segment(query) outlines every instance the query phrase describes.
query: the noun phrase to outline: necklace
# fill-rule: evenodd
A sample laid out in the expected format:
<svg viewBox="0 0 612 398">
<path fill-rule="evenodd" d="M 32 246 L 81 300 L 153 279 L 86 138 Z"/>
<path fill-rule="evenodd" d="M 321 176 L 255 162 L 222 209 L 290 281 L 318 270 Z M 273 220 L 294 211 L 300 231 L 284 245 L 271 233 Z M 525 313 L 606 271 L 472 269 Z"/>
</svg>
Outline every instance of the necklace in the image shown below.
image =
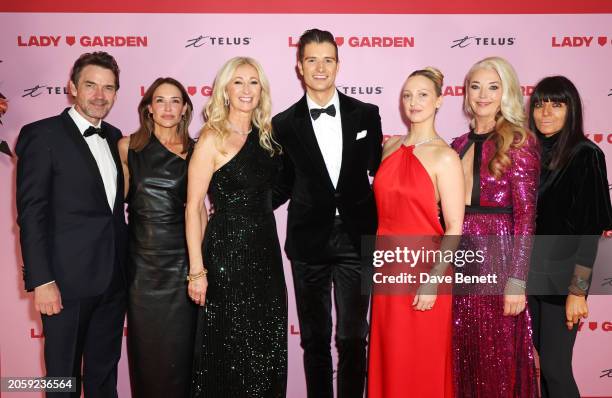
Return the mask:
<svg viewBox="0 0 612 398">
<path fill-rule="evenodd" d="M 415 147 L 428 143 L 435 140 L 441 139 L 442 138 L 438 136 L 434 136 L 434 137 L 423 140 L 414 144 L 411 144 Z M 408 137 L 408 135 L 406 135 L 403 141 L 404 141 L 404 145 L 405 144 Z"/>
<path fill-rule="evenodd" d="M 235 133 L 240 135 L 245 136 L 249 135 L 252 131 L 252 126 L 247 132 L 243 132 L 239 130 L 228 120 L 228 124 L 230 127 L 231 131 Z"/>
</svg>

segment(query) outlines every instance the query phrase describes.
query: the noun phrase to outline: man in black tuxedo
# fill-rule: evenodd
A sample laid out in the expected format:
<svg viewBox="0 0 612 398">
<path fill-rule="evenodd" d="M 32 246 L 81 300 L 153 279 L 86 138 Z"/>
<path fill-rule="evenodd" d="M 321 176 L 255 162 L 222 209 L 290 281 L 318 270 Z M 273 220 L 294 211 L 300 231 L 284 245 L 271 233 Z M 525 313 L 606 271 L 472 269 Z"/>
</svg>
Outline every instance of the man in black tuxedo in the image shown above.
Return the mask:
<svg viewBox="0 0 612 398">
<path fill-rule="evenodd" d="M 368 173 L 372 176 L 380 163 L 382 137 L 380 117 L 377 107 L 339 93 L 334 85 L 338 67 L 338 53 L 334 37 L 330 32 L 313 29 L 302 34 L 298 46 L 298 69 L 306 88 L 306 94 L 297 103 L 273 118 L 273 128 L 276 140 L 281 144 L 283 152 L 283 171 L 274 192 L 273 204 L 276 208 L 290 198 L 285 251 L 291 261 L 304 359 L 308 397 L 315 398 L 333 397 L 333 380 L 330 346 L 332 329 L 331 298 L 332 284 L 336 309 L 336 343 L 339 355 L 337 387 L 339 397 L 362 397 L 366 368 L 366 339 L 368 331 L 367 314 L 369 302 L 369 292 L 362 291 L 360 250 L 361 236 L 375 234 L 377 225 L 376 208 Z"/>
<path fill-rule="evenodd" d="M 114 58 L 105 52 L 82 54 L 73 66 L 69 88 L 75 104 L 57 116 L 37 121 L 22 128 L 16 146 L 17 160 L 17 203 L 25 287 L 29 291 L 34 291 L 34 305 L 41 315 L 45 340 L 44 353 L 47 377 L 77 377 L 77 391 L 70 396 L 80 397 L 82 364 L 85 397 L 116 397 L 117 367 L 120 356 L 126 299 L 124 268 L 127 234 L 123 206 L 124 181 L 116 143 L 122 135 L 120 131 L 102 120 L 112 108 L 119 85 L 119 69 Z"/>
</svg>

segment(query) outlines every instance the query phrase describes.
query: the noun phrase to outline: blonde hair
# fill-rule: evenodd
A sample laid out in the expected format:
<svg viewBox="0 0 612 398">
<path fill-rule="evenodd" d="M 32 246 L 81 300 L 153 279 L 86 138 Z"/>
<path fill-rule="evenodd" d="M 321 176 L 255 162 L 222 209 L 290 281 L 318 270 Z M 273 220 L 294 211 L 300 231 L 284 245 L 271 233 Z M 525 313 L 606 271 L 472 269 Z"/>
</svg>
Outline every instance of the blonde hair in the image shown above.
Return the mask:
<svg viewBox="0 0 612 398">
<path fill-rule="evenodd" d="M 211 97 L 203 111 L 203 115 L 205 122 L 203 129 L 212 129 L 216 134 L 218 147 L 221 147 L 224 140 L 231 132 L 228 125 L 229 105 L 226 105 L 227 97 L 226 88 L 233 76 L 237 68 L 244 65 L 251 65 L 257 72 L 259 81 L 261 88 L 260 98 L 257 106 L 252 113 L 251 119 L 251 123 L 259 129 L 259 142 L 260 146 L 269 152 L 272 157 L 276 153 L 280 153 L 280 145 L 273 139 L 272 132 L 271 115 L 272 109 L 269 83 L 260 64 L 255 59 L 248 57 L 234 57 L 227 61 L 219 71 L 216 76 Z"/>
<path fill-rule="evenodd" d="M 464 110 L 471 118 L 470 127 L 475 128 L 474 114 L 468 100 L 469 82 L 475 71 L 482 69 L 489 69 L 495 71 L 500 77 L 502 89 L 501 106 L 495 118 L 495 128 L 492 137 L 496 145 L 496 151 L 488 166 L 490 173 L 497 178 L 507 169 L 511 162 L 508 152 L 510 148 L 519 148 L 526 142 L 529 132 L 523 127 L 526 119 L 522 95 L 517 75 L 514 69 L 507 60 L 500 57 L 488 57 L 474 64 L 467 74 L 465 80 Z"/>
<path fill-rule="evenodd" d="M 422 76 L 432 81 L 435 87 L 435 92 L 438 97 L 442 95 L 442 89 L 444 76 L 440 70 L 434 67 L 429 66 L 419 70 L 416 70 L 409 75 L 408 79 L 415 76 Z"/>
</svg>

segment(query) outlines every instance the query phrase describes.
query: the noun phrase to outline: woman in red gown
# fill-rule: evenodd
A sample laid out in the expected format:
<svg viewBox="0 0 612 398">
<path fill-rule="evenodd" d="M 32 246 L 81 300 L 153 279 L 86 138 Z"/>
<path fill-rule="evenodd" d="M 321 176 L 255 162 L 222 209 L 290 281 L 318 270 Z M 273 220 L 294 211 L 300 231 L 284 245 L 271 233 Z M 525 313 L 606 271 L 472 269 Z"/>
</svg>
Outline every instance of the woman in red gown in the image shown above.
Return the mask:
<svg viewBox="0 0 612 398">
<path fill-rule="evenodd" d="M 383 160 L 374 180 L 374 187 L 379 221 L 377 234 L 379 238 L 388 237 L 407 244 L 423 241 L 425 237 L 460 236 L 464 212 L 464 188 L 462 167 L 458 156 L 437 134 L 434 125 L 436 113 L 442 102 L 441 89 L 444 76 L 435 67 L 414 71 L 407 79 L 402 90 L 403 109 L 410 122 L 410 132 L 405 136 L 396 136 L 389 139 L 383 149 Z M 422 398 L 453 397 L 451 336 L 451 314 L 452 296 L 448 293 L 438 295 L 433 291 L 418 290 L 399 294 L 395 287 L 375 285 L 373 292 L 368 377 L 368 396 L 372 398 L 417 397 Z M 446 229 L 441 226 L 438 204 L 440 203 Z"/>
</svg>

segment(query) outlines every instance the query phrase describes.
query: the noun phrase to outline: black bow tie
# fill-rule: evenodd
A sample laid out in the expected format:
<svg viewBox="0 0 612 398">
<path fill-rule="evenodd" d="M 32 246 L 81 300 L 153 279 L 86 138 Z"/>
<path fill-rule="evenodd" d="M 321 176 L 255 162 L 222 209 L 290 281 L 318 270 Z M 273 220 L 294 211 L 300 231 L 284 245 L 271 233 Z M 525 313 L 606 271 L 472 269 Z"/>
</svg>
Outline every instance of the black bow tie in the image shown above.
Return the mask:
<svg viewBox="0 0 612 398">
<path fill-rule="evenodd" d="M 102 139 L 106 139 L 106 135 L 103 129 L 102 128 L 98 128 L 91 126 L 87 128 L 83 134 L 84 137 L 88 137 L 96 134 L 100 136 Z"/>
<path fill-rule="evenodd" d="M 335 117 L 336 113 L 336 110 L 334 105 L 333 104 L 326 108 L 314 108 L 310 109 L 310 113 L 313 120 L 317 120 L 322 113 L 325 113 L 333 117 Z"/>
</svg>

